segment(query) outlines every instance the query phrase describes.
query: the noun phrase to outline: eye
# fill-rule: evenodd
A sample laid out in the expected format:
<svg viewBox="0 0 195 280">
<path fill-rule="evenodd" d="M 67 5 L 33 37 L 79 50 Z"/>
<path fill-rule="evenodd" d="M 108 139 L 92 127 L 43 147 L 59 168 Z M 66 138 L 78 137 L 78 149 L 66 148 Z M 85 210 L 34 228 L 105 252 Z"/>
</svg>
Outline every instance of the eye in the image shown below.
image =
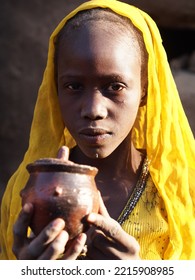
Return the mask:
<svg viewBox="0 0 195 280">
<path fill-rule="evenodd" d="M 66 83 L 64 86 L 65 89 L 71 91 L 79 91 L 83 90 L 83 88 L 82 84 L 75 82 L 71 83 Z"/>
<path fill-rule="evenodd" d="M 113 82 L 115 83 L 112 83 L 108 86 L 106 88 L 107 91 L 114 92 L 118 92 L 124 89 L 125 87 L 126 89 L 126 85 L 122 83 L 117 82 Z"/>
</svg>

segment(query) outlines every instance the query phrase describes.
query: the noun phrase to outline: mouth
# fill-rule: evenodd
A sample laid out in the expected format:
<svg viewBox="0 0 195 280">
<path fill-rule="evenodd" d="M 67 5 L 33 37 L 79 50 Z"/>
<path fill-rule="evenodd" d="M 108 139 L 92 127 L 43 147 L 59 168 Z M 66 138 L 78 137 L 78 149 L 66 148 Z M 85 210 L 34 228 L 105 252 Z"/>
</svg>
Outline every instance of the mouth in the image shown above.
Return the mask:
<svg viewBox="0 0 195 280">
<path fill-rule="evenodd" d="M 106 130 L 102 128 L 98 128 L 88 127 L 89 128 L 84 128 L 79 131 L 79 134 L 82 139 L 90 144 L 97 145 L 97 144 L 101 144 L 109 138 L 111 137 L 112 133 L 107 130 Z"/>
</svg>

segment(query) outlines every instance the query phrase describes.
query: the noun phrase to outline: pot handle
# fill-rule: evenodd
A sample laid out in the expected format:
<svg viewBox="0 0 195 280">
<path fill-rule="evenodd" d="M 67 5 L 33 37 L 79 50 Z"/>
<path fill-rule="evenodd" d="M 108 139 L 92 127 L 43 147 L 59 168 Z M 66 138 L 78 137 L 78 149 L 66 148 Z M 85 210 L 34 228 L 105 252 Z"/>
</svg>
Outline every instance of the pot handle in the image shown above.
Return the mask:
<svg viewBox="0 0 195 280">
<path fill-rule="evenodd" d="M 63 160 L 64 161 L 68 161 L 69 157 L 69 148 L 66 146 L 62 146 L 59 150 L 57 156 L 57 158 Z"/>
</svg>

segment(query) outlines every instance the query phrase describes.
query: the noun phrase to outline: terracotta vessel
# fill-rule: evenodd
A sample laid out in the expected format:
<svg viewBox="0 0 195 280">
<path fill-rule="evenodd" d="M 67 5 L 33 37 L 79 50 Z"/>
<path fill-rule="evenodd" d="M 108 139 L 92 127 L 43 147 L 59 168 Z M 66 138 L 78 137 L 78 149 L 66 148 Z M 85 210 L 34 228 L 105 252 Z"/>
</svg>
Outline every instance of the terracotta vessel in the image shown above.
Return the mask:
<svg viewBox="0 0 195 280">
<path fill-rule="evenodd" d="M 99 205 L 98 193 L 95 181 L 95 177 L 98 171 L 96 168 L 89 166 L 76 164 L 72 162 L 53 158 L 47 158 L 38 160 L 26 166 L 30 176 L 25 188 L 21 191 L 22 205 L 27 202 L 31 202 L 34 206 L 34 214 L 30 226 L 35 235 L 38 235 L 41 231 L 49 222 L 58 217 L 65 219 L 65 228 L 69 234 L 71 240 L 73 238 L 78 234 L 87 230 L 88 226 L 84 221 L 84 217 L 91 212 L 95 212 L 97 213 Z"/>
</svg>

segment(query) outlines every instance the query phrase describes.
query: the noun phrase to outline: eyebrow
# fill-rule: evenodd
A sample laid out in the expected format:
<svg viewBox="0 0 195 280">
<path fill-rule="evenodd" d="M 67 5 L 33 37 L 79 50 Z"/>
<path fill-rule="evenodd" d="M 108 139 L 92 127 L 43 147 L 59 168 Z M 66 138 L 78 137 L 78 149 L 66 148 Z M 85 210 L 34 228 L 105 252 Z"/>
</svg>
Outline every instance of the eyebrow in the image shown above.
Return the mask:
<svg viewBox="0 0 195 280">
<path fill-rule="evenodd" d="M 125 79 L 126 81 L 127 77 L 126 76 L 115 73 L 110 73 L 112 74 L 104 74 L 98 75 L 97 79 L 106 79 L 104 80 L 109 79 L 110 81 L 110 79 L 114 81 L 121 81 Z M 85 76 L 81 74 L 67 74 L 65 73 L 59 76 L 59 80 L 66 78 L 69 79 L 80 79 L 85 78 Z M 127 78 L 130 79 L 130 77 Z"/>
</svg>

